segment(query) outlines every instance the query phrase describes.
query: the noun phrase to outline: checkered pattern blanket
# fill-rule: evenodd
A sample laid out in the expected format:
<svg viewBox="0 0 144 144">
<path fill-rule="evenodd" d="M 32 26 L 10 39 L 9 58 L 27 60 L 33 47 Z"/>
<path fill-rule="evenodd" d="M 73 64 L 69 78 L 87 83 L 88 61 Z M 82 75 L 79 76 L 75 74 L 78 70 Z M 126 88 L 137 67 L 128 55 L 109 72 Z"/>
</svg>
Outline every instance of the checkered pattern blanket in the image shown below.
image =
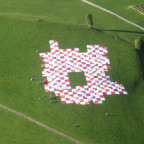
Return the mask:
<svg viewBox="0 0 144 144">
<path fill-rule="evenodd" d="M 104 95 L 121 94 L 127 94 L 127 93 L 123 85 L 116 82 L 114 82 L 110 81 L 110 76 L 105 76 L 105 71 L 108 71 L 111 67 L 107 65 L 111 63 L 110 62 L 107 56 L 104 55 L 107 53 L 107 48 L 104 47 L 100 45 L 87 45 L 87 52 L 80 53 L 79 48 L 67 49 L 59 49 L 58 42 L 54 40 L 49 40 L 51 52 L 40 53 L 40 57 L 43 57 L 41 67 L 45 67 L 42 71 L 42 76 L 46 78 L 42 81 L 47 81 L 48 83 L 44 85 L 45 91 L 48 92 L 54 92 L 56 96 L 60 96 L 61 98 L 62 103 L 65 104 L 75 103 L 79 105 L 83 105 L 90 104 L 88 103 L 92 102 L 95 104 L 99 104 L 103 101 L 105 100 Z M 71 72 L 84 72 L 87 84 L 87 85 L 82 86 L 78 86 L 77 85 L 75 89 L 72 89 L 70 83 L 68 75 Z"/>
</svg>

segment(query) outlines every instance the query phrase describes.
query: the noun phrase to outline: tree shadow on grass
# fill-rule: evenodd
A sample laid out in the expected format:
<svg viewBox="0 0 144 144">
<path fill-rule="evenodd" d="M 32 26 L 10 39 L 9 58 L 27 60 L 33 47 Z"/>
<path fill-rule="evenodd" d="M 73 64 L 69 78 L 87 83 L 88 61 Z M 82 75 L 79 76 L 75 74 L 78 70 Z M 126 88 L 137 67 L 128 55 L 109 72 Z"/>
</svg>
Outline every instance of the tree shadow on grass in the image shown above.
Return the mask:
<svg viewBox="0 0 144 144">
<path fill-rule="evenodd" d="M 131 42 L 127 41 L 126 40 L 122 38 L 117 35 L 113 35 L 112 33 L 106 33 L 106 31 L 107 31 L 111 32 L 109 31 L 117 32 L 127 32 L 124 30 L 106 30 L 100 29 L 92 28 L 92 30 L 96 30 L 95 31 L 103 33 L 113 38 L 114 39 L 120 40 L 122 42 L 126 43 L 130 45 L 133 45 Z M 132 33 L 134 31 L 127 31 Z M 135 33 L 139 33 L 139 32 L 135 32 Z M 141 33 L 144 33 L 144 32 L 140 32 Z"/>
<path fill-rule="evenodd" d="M 143 34 L 144 34 L 144 32 L 135 31 L 121 30 L 114 30 L 110 29 L 110 30 L 103 29 L 91 28 L 94 30 L 104 32 L 105 31 L 118 32 L 132 33 Z"/>
<path fill-rule="evenodd" d="M 140 51 L 137 50 L 136 52 L 140 62 L 140 66 L 142 73 L 142 77 L 144 81 L 144 52 Z"/>
</svg>

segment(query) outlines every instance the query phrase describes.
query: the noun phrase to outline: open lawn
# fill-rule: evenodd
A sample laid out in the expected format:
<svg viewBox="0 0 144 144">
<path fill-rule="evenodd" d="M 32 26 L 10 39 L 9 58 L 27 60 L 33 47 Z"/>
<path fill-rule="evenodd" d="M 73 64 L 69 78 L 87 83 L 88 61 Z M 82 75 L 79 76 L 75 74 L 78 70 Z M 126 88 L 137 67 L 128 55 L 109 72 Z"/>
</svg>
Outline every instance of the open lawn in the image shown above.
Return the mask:
<svg viewBox="0 0 144 144">
<path fill-rule="evenodd" d="M 48 132 L 44 129 L 32 123 L 25 120 L 26 119 L 19 118 L 19 117 L 12 114 L 6 111 L 2 110 L 0 110 L 0 116 L 1 114 L 0 123 L 0 142 L 3 144 L 34 144 L 41 144 L 39 143 L 49 144 L 49 143 L 53 144 L 57 143 L 61 144 L 66 143 L 71 144 L 71 142 L 60 137 L 55 135 L 55 134 Z"/>
<path fill-rule="evenodd" d="M 107 0 L 109 1 L 103 0 L 98 1 L 96 0 L 88 0 L 90 1 L 105 8 L 114 12 L 128 19 L 129 20 L 130 20 L 144 27 L 144 16 L 137 12 L 129 8 L 129 6 L 136 5 L 142 5 L 144 3 L 143 0 L 125 0 L 117 1 L 117 2 L 114 0 Z"/>
<path fill-rule="evenodd" d="M 144 143 L 143 135 L 144 131 L 143 127 L 144 121 L 144 90 L 143 92 L 144 84 L 142 78 L 142 73 L 141 68 L 144 64 L 138 60 L 140 60 L 134 48 L 133 43 L 141 31 L 134 27 L 125 23 L 110 15 L 85 4 L 78 0 L 69 1 L 65 0 L 60 1 L 56 0 L 51 1 L 41 0 L 21 1 L 23 0 L 8 0 L 6 1 L 0 0 L 0 60 L 1 64 L 0 73 L 0 103 L 28 115 L 41 122 L 81 141 L 88 144 L 140 144 Z M 117 95 L 105 96 L 106 100 L 103 104 L 96 105 L 79 106 L 74 104 L 68 105 L 61 104 L 60 97 L 57 98 L 56 103 L 50 104 L 49 93 L 45 93 L 43 85 L 37 85 L 37 82 L 43 79 L 41 75 L 40 59 L 39 55 L 35 53 L 36 48 L 41 52 L 45 52 L 50 51 L 48 40 L 58 40 L 60 48 L 70 48 L 79 47 L 81 51 L 86 51 L 86 44 L 99 44 L 108 47 L 108 54 L 111 64 L 111 69 L 106 73 L 111 76 L 111 80 L 123 84 L 129 95 Z M 30 144 L 41 143 L 45 144 L 54 143 L 71 143 L 31 123 L 8 112 L 0 110 L 0 128 L 1 132 L 0 137 L 0 143 L 4 144 L 15 143 L 32 143 Z M 112 31 L 106 32 L 105 31 L 101 32 L 89 29 L 85 21 L 85 13 L 92 13 L 93 17 L 94 25 L 97 28 L 117 30 L 124 30 L 125 32 Z M 47 96 L 40 101 L 36 100 L 43 95 L 44 94 Z M 33 77 L 35 81 L 30 81 L 31 77 Z M 71 81 L 73 86 L 75 85 L 75 81 Z M 75 128 L 74 125 L 79 125 L 80 127 Z M 43 21 L 37 21 L 37 19 L 43 19 Z M 104 114 L 109 112 L 110 116 Z"/>
</svg>

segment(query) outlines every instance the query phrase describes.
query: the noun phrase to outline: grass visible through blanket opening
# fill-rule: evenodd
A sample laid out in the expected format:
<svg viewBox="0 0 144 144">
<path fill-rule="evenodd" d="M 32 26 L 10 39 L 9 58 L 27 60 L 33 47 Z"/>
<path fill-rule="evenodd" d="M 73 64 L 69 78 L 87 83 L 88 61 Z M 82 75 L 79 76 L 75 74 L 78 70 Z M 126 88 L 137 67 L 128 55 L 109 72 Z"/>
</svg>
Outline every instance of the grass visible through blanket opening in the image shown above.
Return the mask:
<svg viewBox="0 0 144 144">
<path fill-rule="evenodd" d="M 86 79 L 84 73 L 85 72 L 70 72 L 69 74 L 68 72 L 69 79 L 71 86 L 72 89 L 75 89 L 77 85 L 78 86 L 82 86 L 87 85 Z"/>
</svg>

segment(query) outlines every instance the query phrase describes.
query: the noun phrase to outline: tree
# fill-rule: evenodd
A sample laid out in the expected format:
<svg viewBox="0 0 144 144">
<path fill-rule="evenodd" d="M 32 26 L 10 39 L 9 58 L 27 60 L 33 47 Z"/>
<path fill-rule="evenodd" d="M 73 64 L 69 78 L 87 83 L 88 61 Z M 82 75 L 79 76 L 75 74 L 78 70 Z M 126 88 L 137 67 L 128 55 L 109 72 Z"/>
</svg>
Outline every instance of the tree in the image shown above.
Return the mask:
<svg viewBox="0 0 144 144">
<path fill-rule="evenodd" d="M 87 14 L 86 16 L 86 20 L 89 27 L 90 28 L 94 27 L 93 26 L 92 14 L 91 16 L 91 14 Z"/>
<path fill-rule="evenodd" d="M 144 51 L 144 36 L 142 35 L 143 36 L 139 36 L 134 42 L 135 48 L 139 50 Z"/>
</svg>

